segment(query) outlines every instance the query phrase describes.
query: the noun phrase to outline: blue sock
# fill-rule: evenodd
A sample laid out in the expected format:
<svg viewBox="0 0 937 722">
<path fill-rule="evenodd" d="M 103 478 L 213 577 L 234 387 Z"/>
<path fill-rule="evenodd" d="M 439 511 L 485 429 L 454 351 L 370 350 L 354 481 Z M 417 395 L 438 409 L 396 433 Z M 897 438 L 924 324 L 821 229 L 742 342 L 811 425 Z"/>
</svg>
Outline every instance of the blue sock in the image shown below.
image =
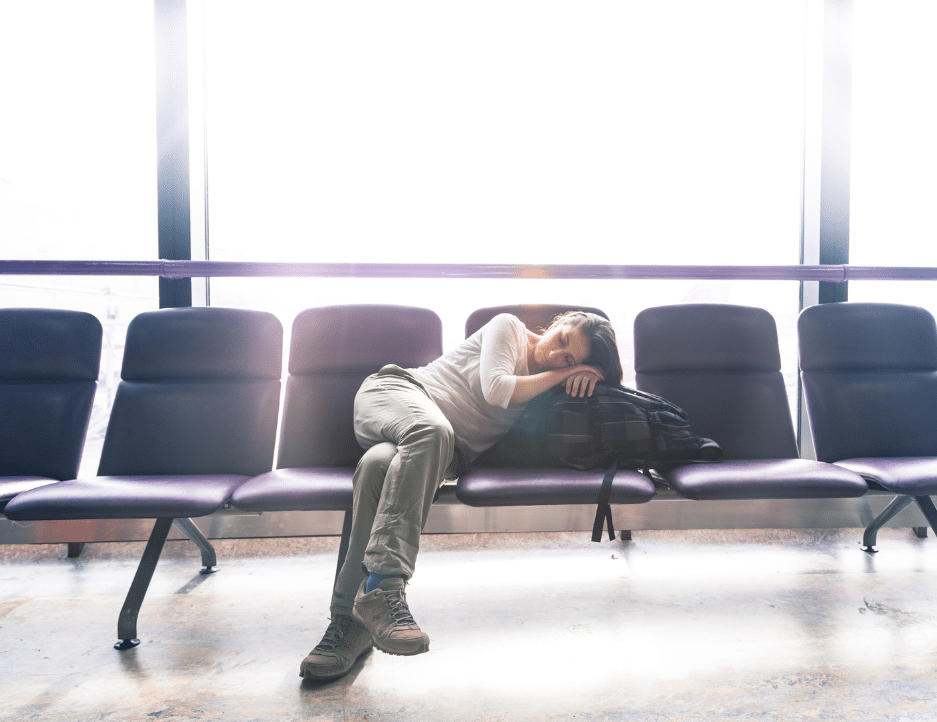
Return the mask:
<svg viewBox="0 0 937 722">
<path fill-rule="evenodd" d="M 369 593 L 375 590 L 382 581 L 399 575 L 382 575 L 374 573 L 369 573 L 365 587 L 365 593 Z"/>
</svg>

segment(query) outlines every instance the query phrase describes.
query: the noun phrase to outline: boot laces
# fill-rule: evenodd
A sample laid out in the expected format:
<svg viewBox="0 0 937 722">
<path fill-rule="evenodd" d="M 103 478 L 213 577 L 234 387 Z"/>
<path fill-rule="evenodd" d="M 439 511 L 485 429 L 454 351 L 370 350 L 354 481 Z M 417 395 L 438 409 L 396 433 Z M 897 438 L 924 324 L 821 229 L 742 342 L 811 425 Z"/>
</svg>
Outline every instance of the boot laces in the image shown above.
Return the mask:
<svg viewBox="0 0 937 722">
<path fill-rule="evenodd" d="M 321 641 L 314 650 L 314 652 L 331 652 L 335 650 L 342 641 L 351 624 L 352 618 L 348 616 L 338 615 L 331 620 L 331 621 Z"/>
<path fill-rule="evenodd" d="M 396 625 L 417 625 L 411 614 L 402 589 L 384 592 L 389 609 Z"/>
</svg>

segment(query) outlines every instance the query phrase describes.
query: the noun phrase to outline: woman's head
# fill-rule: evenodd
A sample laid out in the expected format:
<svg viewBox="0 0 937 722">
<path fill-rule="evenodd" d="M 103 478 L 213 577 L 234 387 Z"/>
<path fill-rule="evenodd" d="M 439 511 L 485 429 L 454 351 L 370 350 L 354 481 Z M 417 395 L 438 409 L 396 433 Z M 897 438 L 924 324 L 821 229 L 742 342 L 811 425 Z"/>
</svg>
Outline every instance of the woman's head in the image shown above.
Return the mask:
<svg viewBox="0 0 937 722">
<path fill-rule="evenodd" d="M 575 331 L 582 335 L 588 344 L 588 351 L 581 363 L 599 368 L 602 372 L 607 383 L 617 385 L 621 383 L 623 374 L 615 332 L 609 320 L 597 314 L 579 311 L 571 311 L 555 317 L 544 333 L 545 338 L 552 333 L 556 333 L 565 328 Z"/>
</svg>

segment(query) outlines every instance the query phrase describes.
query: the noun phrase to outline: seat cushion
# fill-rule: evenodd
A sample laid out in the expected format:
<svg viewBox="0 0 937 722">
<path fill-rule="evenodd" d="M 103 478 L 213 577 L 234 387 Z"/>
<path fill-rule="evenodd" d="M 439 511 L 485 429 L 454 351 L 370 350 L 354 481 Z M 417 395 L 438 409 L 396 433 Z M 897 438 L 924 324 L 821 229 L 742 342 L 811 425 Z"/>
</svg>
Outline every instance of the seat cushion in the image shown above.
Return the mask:
<svg viewBox="0 0 937 722">
<path fill-rule="evenodd" d="M 894 457 L 892 458 L 856 458 L 839 461 L 835 464 L 857 473 L 890 491 L 901 494 L 913 496 L 929 496 L 937 493 L 937 457 Z"/>
<path fill-rule="evenodd" d="M 768 372 L 737 372 L 729 370 L 724 373 L 708 372 L 681 374 L 638 374 L 635 381 L 640 390 L 661 396 L 680 407 L 687 413 L 694 434 L 716 441 L 724 450 L 724 459 L 738 460 L 759 459 L 794 459 L 799 457 L 798 449 L 784 381 L 780 371 Z"/>
<path fill-rule="evenodd" d="M 141 313 L 134 317 L 128 326 L 121 372 L 122 381 L 208 380 L 263 379 L 279 381 L 282 373 L 283 330 L 280 322 L 271 312 L 217 307 L 212 306 L 163 309 Z"/>
<path fill-rule="evenodd" d="M 782 373 L 777 330 L 774 318 L 765 309 L 725 304 L 697 304 L 691 303 L 644 309 L 635 317 L 634 340 L 636 383 L 640 390 L 662 396 L 686 411 L 695 434 L 714 440 L 723 448 L 725 460 L 796 459 L 799 455 L 788 399 L 788 392 Z"/>
<path fill-rule="evenodd" d="M 804 370 L 801 375 L 817 458 L 829 462 L 858 458 L 927 457 L 937 456 L 937 436 L 933 432 L 937 422 L 937 371 L 840 371 Z"/>
<path fill-rule="evenodd" d="M 281 468 L 336 467 L 355 466 L 363 453 L 355 437 L 353 414 L 355 396 L 366 376 L 379 369 L 374 368 L 367 372 L 340 372 L 308 376 L 293 374 L 288 378 L 280 432 L 277 466 Z"/>
<path fill-rule="evenodd" d="M 920 372 L 937 370 L 937 331 L 933 315 L 926 309 L 902 304 L 849 302 L 810 306 L 802 311 L 798 320 L 799 364 L 802 371 L 879 371 Z"/>
<path fill-rule="evenodd" d="M 677 493 L 690 499 L 703 500 L 734 499 L 783 499 L 859 497 L 869 489 L 860 475 L 834 465 L 802 459 L 778 459 L 774 460 L 736 460 L 680 466 L 663 474 Z"/>
<path fill-rule="evenodd" d="M 463 474 L 457 482 L 456 493 L 459 500 L 469 506 L 503 506 L 581 504 L 593 504 L 597 502 L 605 474 L 604 470 L 581 471 L 570 469 L 542 468 L 475 468 Z M 654 483 L 641 473 L 629 470 L 619 470 L 613 480 L 610 504 L 630 504 L 647 502 L 656 494 Z"/>
<path fill-rule="evenodd" d="M 442 355 L 442 322 L 438 315 L 430 309 L 397 305 L 364 304 L 311 308 L 301 312 L 294 319 L 290 344 L 289 373 L 302 375 L 339 373 L 365 376 L 376 371 L 386 364 L 393 363 L 405 368 L 422 366 Z"/>
<path fill-rule="evenodd" d="M 354 466 L 361 457 L 362 451 L 355 437 L 353 418 L 354 398 L 363 380 L 387 364 L 393 363 L 405 368 L 424 366 L 442 355 L 442 323 L 437 314 L 429 309 L 396 305 L 366 304 L 314 308 L 303 311 L 294 320 L 290 346 L 289 375 L 286 386 L 276 467 L 281 468 L 336 467 Z"/>
<path fill-rule="evenodd" d="M 233 507 L 246 512 L 351 510 L 353 494 L 352 478 L 355 471 L 353 467 L 324 467 L 320 468 L 298 468 L 278 469 L 253 478 L 235 491 L 231 501 Z"/>
<path fill-rule="evenodd" d="M 635 371 L 640 374 L 725 373 L 729 370 L 742 373 L 767 373 L 781 371 L 781 361 L 776 323 L 770 313 L 760 308 L 727 304 L 690 303 L 648 308 L 638 313 L 634 321 Z"/>
<path fill-rule="evenodd" d="M 122 381 L 117 390 L 106 433 L 98 471 L 99 476 L 207 476 L 224 475 L 252 477 L 272 469 L 280 391 L 280 380 L 233 380 L 160 383 Z"/>
<path fill-rule="evenodd" d="M 77 311 L 53 309 L 17 308 L 0 308 L 0 338 L 4 339 L 0 353 L 0 380 L 87 381 L 96 382 L 99 372 L 99 365 L 102 348 L 102 325 L 93 314 Z"/>
<path fill-rule="evenodd" d="M 249 480 L 249 476 L 222 475 L 188 476 L 105 476 L 65 481 L 21 493 L 8 503 L 5 512 L 11 520 L 53 520 L 198 517 L 213 513 L 225 505 L 237 487 Z"/>
<path fill-rule="evenodd" d="M 32 476 L 10 476 L 8 477 L 0 477 L 0 511 L 2 511 L 10 500 L 17 495 L 28 490 L 54 483 L 58 480 L 44 477 Z"/>
<path fill-rule="evenodd" d="M 83 446 L 91 414 L 97 383 L 92 380 L 72 381 L 0 381 L 0 477 L 30 476 L 60 480 L 75 478 L 78 474 Z"/>
</svg>

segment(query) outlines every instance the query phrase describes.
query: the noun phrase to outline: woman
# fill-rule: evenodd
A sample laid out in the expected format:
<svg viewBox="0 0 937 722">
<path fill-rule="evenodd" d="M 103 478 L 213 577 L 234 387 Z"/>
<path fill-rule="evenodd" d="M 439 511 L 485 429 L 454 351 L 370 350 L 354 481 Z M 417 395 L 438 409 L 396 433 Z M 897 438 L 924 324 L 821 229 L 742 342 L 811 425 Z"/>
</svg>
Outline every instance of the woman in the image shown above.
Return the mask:
<svg viewBox="0 0 937 722">
<path fill-rule="evenodd" d="M 320 644 L 302 661 L 300 674 L 307 679 L 322 681 L 341 677 L 373 645 L 391 654 L 412 655 L 428 651 L 429 637 L 419 629 L 407 606 L 403 587 L 414 571 L 420 537 L 436 491 L 445 478 L 456 478 L 478 456 L 505 434 L 524 409 L 525 404 L 539 394 L 563 383 L 571 396 L 591 396 L 598 380 L 620 384 L 622 373 L 614 331 L 606 318 L 583 312 L 571 312 L 557 317 L 542 335 L 530 332 L 516 316 L 501 313 L 452 351 L 424 367 L 407 370 L 392 365 L 367 378 L 356 395 L 354 411 L 355 436 L 365 451 L 355 471 L 352 529 L 347 557 L 337 577 L 331 604 L 331 622 Z"/>
</svg>

